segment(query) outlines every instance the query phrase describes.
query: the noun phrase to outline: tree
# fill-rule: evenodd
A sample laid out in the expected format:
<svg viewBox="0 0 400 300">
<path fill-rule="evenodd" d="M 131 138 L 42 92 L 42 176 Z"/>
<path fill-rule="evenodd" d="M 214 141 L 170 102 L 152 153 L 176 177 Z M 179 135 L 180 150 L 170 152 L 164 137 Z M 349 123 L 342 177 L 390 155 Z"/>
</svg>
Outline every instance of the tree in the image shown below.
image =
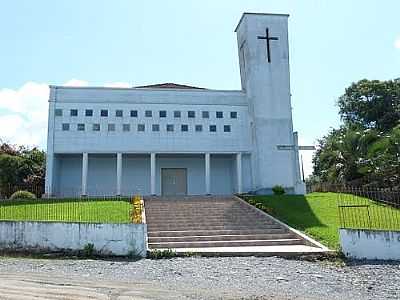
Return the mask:
<svg viewBox="0 0 400 300">
<path fill-rule="evenodd" d="M 389 131 L 399 124 L 400 116 L 400 79 L 386 81 L 370 80 L 365 79 L 351 85 L 346 89 L 344 94 L 339 99 L 337 103 L 339 107 L 339 114 L 342 120 L 347 124 L 357 124 L 365 128 L 370 128 L 379 130 L 385 132 Z"/>
</svg>

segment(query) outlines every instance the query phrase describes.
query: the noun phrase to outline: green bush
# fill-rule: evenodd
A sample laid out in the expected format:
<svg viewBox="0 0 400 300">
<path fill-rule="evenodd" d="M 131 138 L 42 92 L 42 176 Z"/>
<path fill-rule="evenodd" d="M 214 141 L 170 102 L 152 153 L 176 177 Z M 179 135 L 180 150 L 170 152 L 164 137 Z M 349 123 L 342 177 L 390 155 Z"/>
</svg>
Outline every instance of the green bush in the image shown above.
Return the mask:
<svg viewBox="0 0 400 300">
<path fill-rule="evenodd" d="M 285 191 L 283 187 L 279 185 L 275 185 L 272 189 L 272 190 L 275 196 L 276 195 L 281 195 L 285 194 Z"/>
<path fill-rule="evenodd" d="M 36 199 L 36 196 L 32 193 L 28 191 L 25 191 L 21 190 L 13 193 L 10 197 L 11 200 L 18 199 Z"/>
<path fill-rule="evenodd" d="M 83 253 L 84 257 L 89 258 L 94 256 L 95 252 L 95 248 L 93 243 L 89 243 L 85 245 L 83 249 Z"/>
<path fill-rule="evenodd" d="M 148 254 L 148 258 L 153 259 L 167 259 L 172 258 L 177 256 L 176 252 L 171 249 L 167 249 L 163 250 L 153 249 L 155 250 L 151 250 Z"/>
</svg>

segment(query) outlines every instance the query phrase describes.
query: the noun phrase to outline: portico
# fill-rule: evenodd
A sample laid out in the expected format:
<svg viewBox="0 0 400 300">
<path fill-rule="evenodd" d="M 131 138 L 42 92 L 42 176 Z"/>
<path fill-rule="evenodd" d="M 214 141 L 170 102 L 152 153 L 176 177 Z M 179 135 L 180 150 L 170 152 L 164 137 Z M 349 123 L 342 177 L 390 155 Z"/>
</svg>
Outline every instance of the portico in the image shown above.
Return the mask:
<svg viewBox="0 0 400 300">
<path fill-rule="evenodd" d="M 164 153 L 160 152 L 142 153 L 91 153 L 85 152 L 81 154 L 56 154 L 53 159 L 55 179 L 51 185 L 55 189 L 49 193 L 58 196 L 101 196 L 130 195 L 138 193 L 144 195 L 201 195 L 241 193 L 243 185 L 242 178 L 243 178 L 242 157 L 245 157 L 245 162 L 250 168 L 250 155 L 246 153 Z M 252 183 L 246 182 L 246 186 Z"/>
</svg>

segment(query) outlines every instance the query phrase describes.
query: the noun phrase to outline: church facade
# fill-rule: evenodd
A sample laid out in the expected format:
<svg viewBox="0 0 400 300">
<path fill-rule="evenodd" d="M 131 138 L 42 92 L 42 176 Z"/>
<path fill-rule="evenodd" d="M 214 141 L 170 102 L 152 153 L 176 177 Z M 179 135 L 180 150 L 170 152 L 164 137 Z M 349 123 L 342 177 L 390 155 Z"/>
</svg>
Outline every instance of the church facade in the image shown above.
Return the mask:
<svg viewBox="0 0 400 300">
<path fill-rule="evenodd" d="M 86 196 L 131 195 L 137 193 L 144 195 L 211 195 L 251 192 L 269 194 L 274 185 L 282 185 L 289 193 L 304 194 L 305 188 L 300 176 L 297 134 L 293 132 L 289 78 L 288 15 L 244 13 L 236 29 L 242 90 L 213 90 L 170 83 L 128 88 L 81 87 L 50 86 L 46 181 L 46 194 L 50 196 Z"/>
</svg>

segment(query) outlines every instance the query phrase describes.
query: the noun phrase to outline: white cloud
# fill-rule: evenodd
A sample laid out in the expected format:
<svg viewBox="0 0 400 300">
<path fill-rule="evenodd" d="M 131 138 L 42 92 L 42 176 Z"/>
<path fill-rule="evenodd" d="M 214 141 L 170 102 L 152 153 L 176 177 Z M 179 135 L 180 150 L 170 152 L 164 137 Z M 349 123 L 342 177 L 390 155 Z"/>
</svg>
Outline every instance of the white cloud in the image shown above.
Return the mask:
<svg viewBox="0 0 400 300">
<path fill-rule="evenodd" d="M 400 36 L 398 37 L 397 38 L 394 43 L 395 48 L 400 49 Z"/>
<path fill-rule="evenodd" d="M 17 144 L 33 146 L 38 146 L 43 149 L 46 149 L 47 131 L 48 103 L 49 91 L 48 84 L 44 83 L 28 82 L 17 89 L 0 88 L 0 139 L 6 142 Z M 89 82 L 84 80 L 72 79 L 63 84 L 65 86 L 88 86 Z M 104 86 L 123 87 L 127 87 L 129 83 L 119 82 L 109 83 Z"/>
</svg>

